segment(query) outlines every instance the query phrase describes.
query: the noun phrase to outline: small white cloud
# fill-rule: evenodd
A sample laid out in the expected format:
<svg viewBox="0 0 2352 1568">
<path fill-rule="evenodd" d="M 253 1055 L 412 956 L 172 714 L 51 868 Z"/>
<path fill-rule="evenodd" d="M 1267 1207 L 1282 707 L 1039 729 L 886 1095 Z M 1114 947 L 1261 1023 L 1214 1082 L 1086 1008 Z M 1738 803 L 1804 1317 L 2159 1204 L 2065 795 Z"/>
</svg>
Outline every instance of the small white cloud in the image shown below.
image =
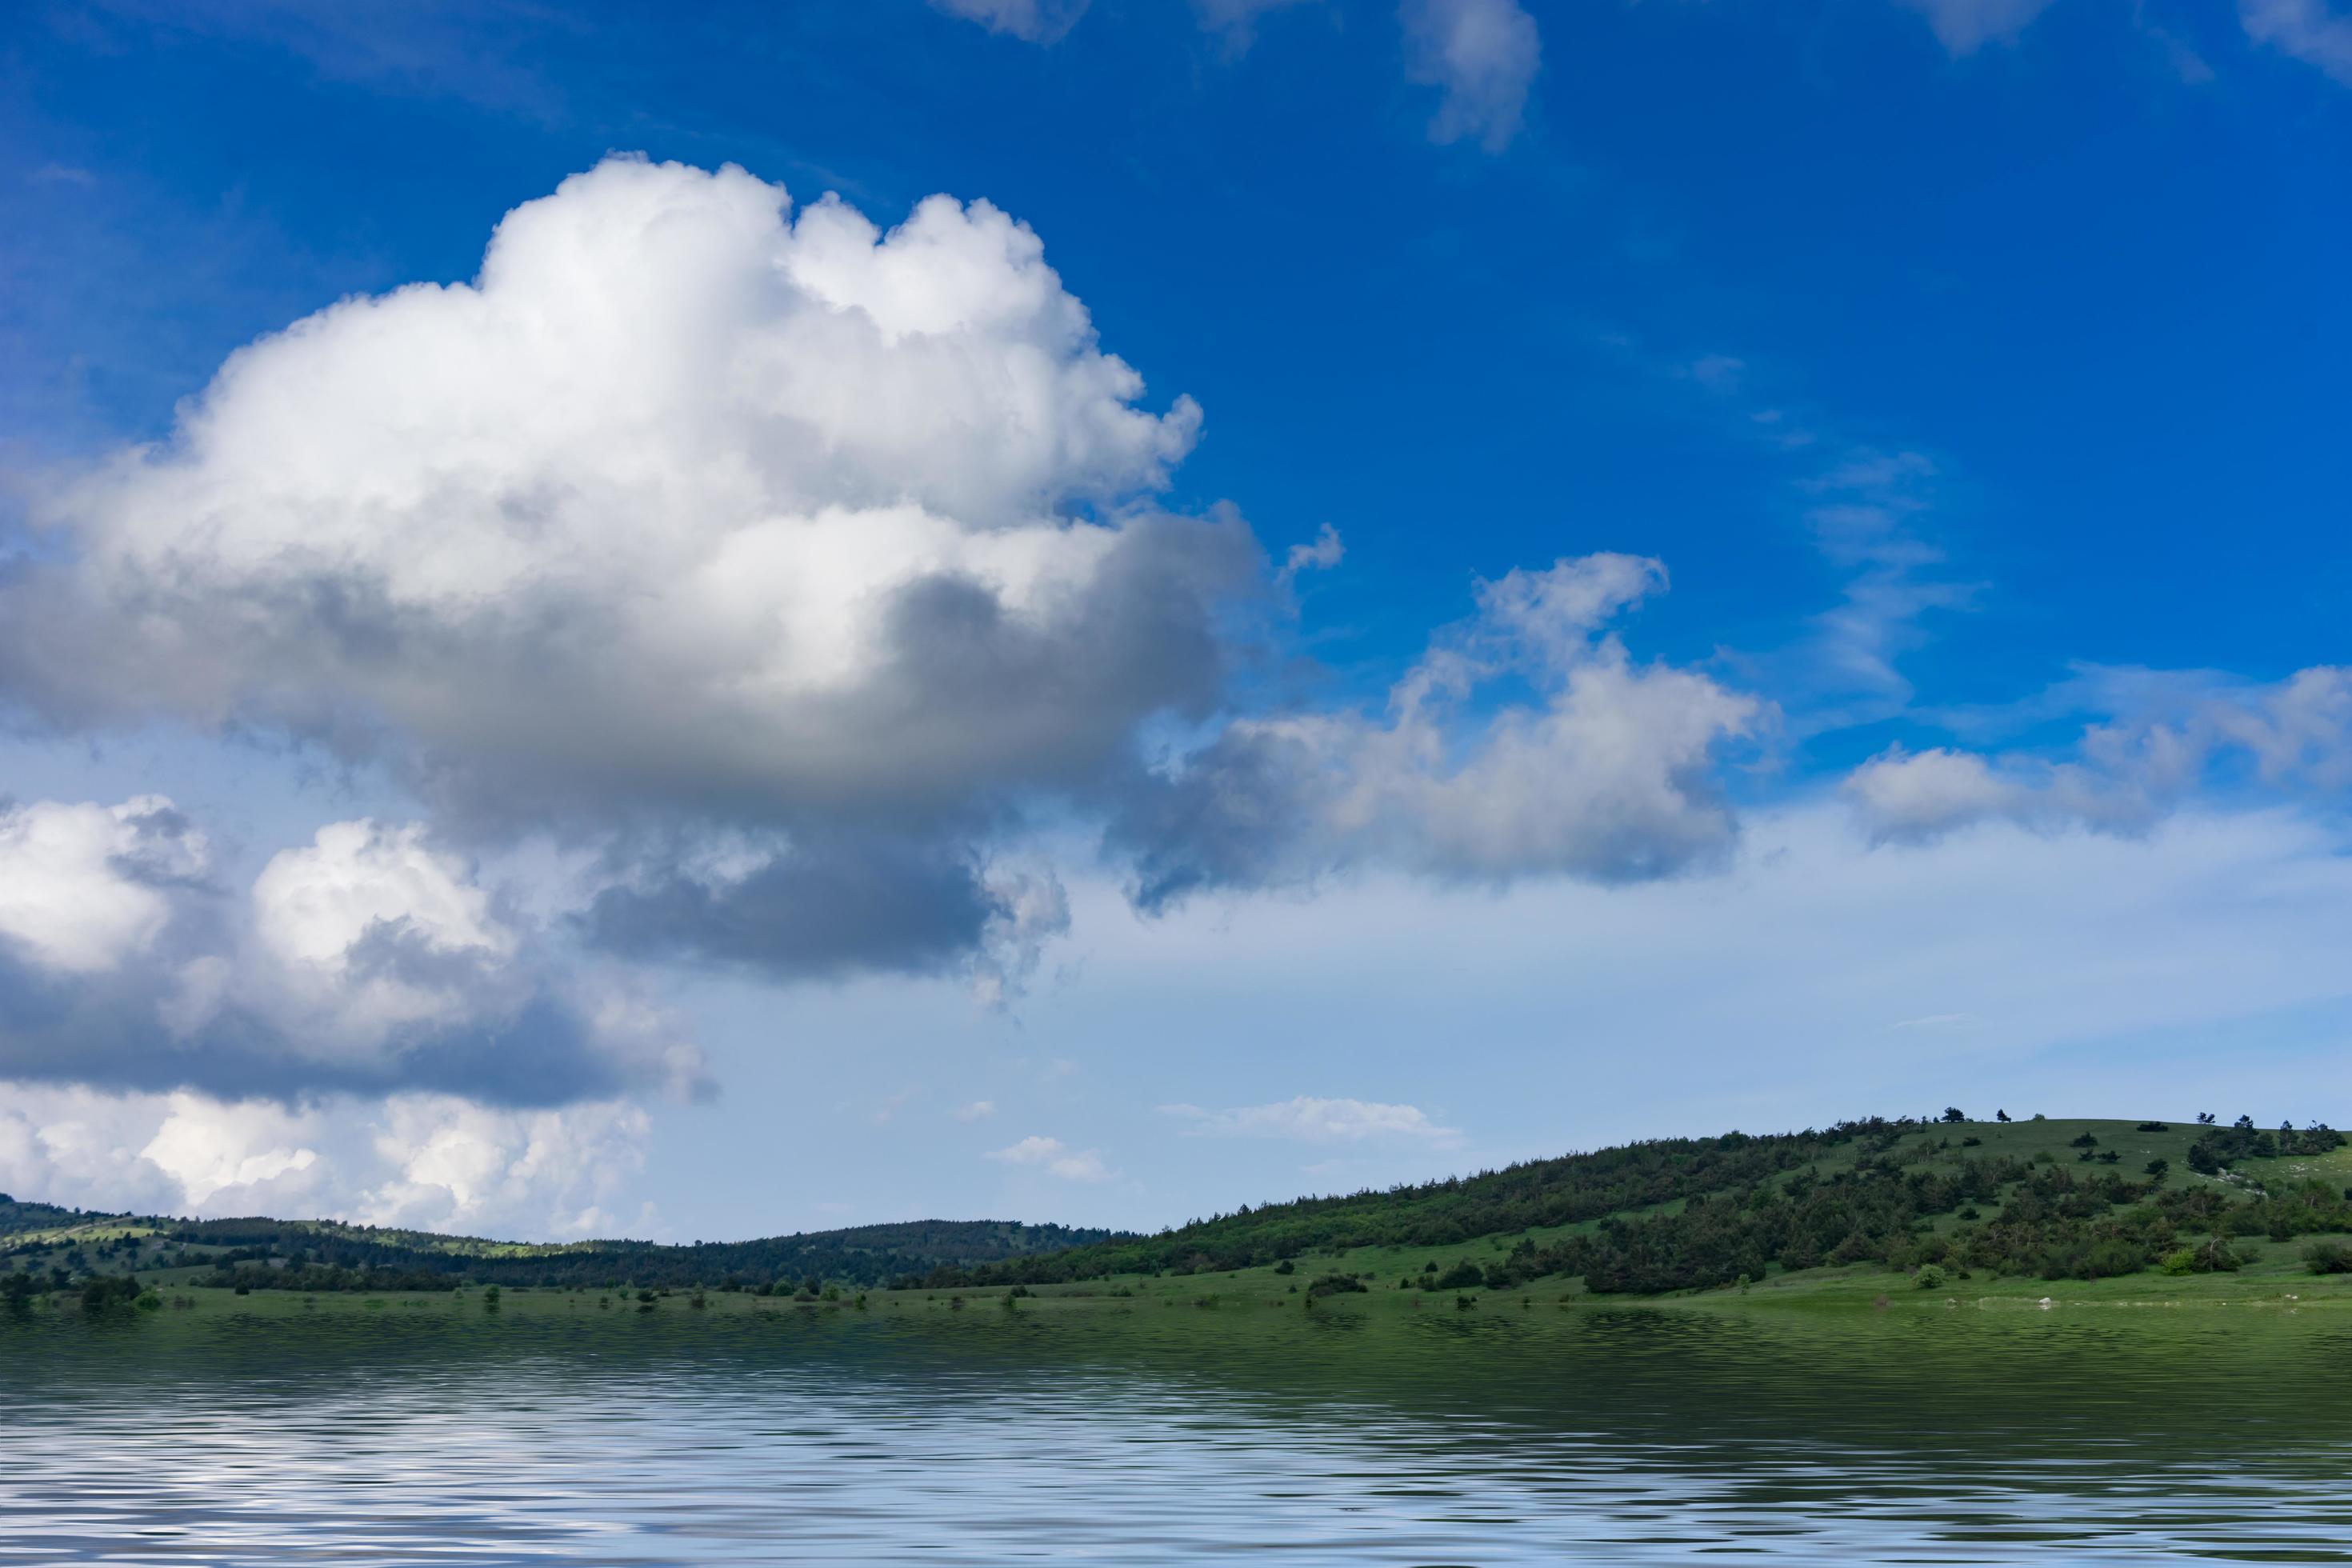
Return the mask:
<svg viewBox="0 0 2352 1568">
<path fill-rule="evenodd" d="M 1747 365 L 1744 361 L 1733 356 L 1717 353 L 1710 353 L 1700 357 L 1690 364 L 1686 372 L 1690 379 L 1709 392 L 1726 395 L 1738 391 Z"/>
<path fill-rule="evenodd" d="M 1943 748 L 1910 752 L 1897 744 L 1855 770 L 1841 786 L 1874 842 L 1926 842 L 1966 825 L 2012 812 L 2020 797 L 2019 786 L 1997 776 L 1982 756 Z"/>
<path fill-rule="evenodd" d="M 1270 1137 L 1320 1142 L 1361 1141 L 1375 1138 L 1399 1138 L 1442 1143 L 1459 1140 L 1460 1130 L 1437 1123 L 1420 1109 L 1411 1105 L 1302 1096 L 1268 1104 L 1213 1110 L 1182 1103 L 1160 1107 L 1161 1113 L 1187 1121 L 1191 1131 L 1202 1135 Z"/>
<path fill-rule="evenodd" d="M 1979 1024 L 1983 1021 L 1974 1014 L 1960 1012 L 1934 1014 L 1898 1021 L 1892 1026 L 1901 1030 L 1949 1030 L 1969 1028 Z"/>
<path fill-rule="evenodd" d="M 985 1157 L 1003 1163 L 1041 1169 L 1050 1175 L 1066 1180 L 1095 1182 L 1104 1180 L 1111 1174 L 1098 1151 L 1073 1151 L 1058 1139 L 1033 1134 L 1006 1148 L 988 1152 Z"/>
<path fill-rule="evenodd" d="M 1288 551 L 1283 566 L 1277 574 L 1277 581 L 1287 587 L 1301 573 L 1331 569 L 1339 565 L 1344 557 L 1344 546 L 1338 531 L 1332 524 L 1324 522 L 1312 543 L 1294 544 Z"/>
<path fill-rule="evenodd" d="M 984 1120 L 994 1115 L 996 1108 L 992 1100 L 979 1100 L 957 1108 L 950 1113 L 956 1120 L 968 1122 Z"/>
<path fill-rule="evenodd" d="M 1236 58 L 1247 51 L 1255 40 L 1257 19 L 1266 14 L 1300 5 L 1303 0 L 1192 0 L 1195 20 L 1203 30 L 1222 37 L 1228 54 Z"/>
<path fill-rule="evenodd" d="M 1440 88 L 1444 97 L 1428 130 L 1432 140 L 1444 144 L 1473 137 L 1489 153 L 1501 153 L 1520 130 L 1528 91 L 1541 63 L 1540 38 L 1535 19 L 1514 0 L 1403 0 L 1401 15 L 1407 38 L 1409 77 L 1415 82 Z"/>
</svg>

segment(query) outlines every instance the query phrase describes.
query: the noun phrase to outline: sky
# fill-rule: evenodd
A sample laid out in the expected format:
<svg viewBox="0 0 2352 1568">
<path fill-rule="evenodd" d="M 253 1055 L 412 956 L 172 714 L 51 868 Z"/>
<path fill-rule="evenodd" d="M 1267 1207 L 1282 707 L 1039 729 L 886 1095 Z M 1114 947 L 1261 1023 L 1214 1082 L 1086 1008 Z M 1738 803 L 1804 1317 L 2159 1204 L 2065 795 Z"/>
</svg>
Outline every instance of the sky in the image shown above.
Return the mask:
<svg viewBox="0 0 2352 1568">
<path fill-rule="evenodd" d="M 499 1236 L 714 1239 L 934 1215 L 1153 1227 L 1270 1199 L 1405 1182 L 1639 1138 L 1911 1113 L 2352 1116 L 2352 15 L 2319 0 L 1801 0 L 1775 7 L 1476 0 L 892 0 L 849 6 L 30 3 L 0 32 L 0 1189 L 90 1207 L 341 1216 Z"/>
</svg>

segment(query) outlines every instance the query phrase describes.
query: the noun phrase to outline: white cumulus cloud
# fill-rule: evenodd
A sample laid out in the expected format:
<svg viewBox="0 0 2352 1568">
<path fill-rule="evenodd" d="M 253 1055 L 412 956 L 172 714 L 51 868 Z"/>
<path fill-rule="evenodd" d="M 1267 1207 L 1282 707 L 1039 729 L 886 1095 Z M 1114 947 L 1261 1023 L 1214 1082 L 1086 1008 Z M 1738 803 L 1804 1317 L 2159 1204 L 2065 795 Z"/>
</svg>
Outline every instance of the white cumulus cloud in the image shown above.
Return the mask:
<svg viewBox="0 0 2352 1568">
<path fill-rule="evenodd" d="M 163 445 L 129 451 L 42 501 L 38 521 L 71 545 L 71 561 L 20 583 L 5 605 L 19 694 L 63 721 L 156 713 L 286 729 L 396 768 L 426 795 L 477 818 L 572 809 L 603 820 L 640 808 L 791 826 L 961 821 L 992 792 L 1085 778 L 1151 712 L 1210 700 L 1221 666 L 1210 603 L 1255 574 L 1257 550 L 1238 521 L 1174 519 L 1141 504 L 1194 442 L 1201 413 L 1188 398 L 1149 413 L 1139 375 L 1104 350 L 1030 230 L 987 204 L 929 198 L 889 233 L 831 197 L 792 213 L 785 192 L 746 174 L 614 158 L 505 217 L 474 281 L 344 300 L 232 356 Z"/>
<path fill-rule="evenodd" d="M 41 965 L 80 974 L 110 969 L 152 944 L 171 918 L 170 882 L 197 877 L 206 868 L 207 847 L 203 836 L 186 826 L 167 796 L 149 795 L 114 805 L 43 801 L 0 809 L 0 937 Z"/>
<path fill-rule="evenodd" d="M 0 1189 L 88 1207 L 205 1217 L 263 1213 L 539 1238 L 618 1235 L 623 1223 L 604 1206 L 642 1165 L 649 1125 L 644 1110 L 621 1101 L 589 1102 L 556 1110 L 501 1110 L 446 1095 L 398 1094 L 378 1101 L 335 1096 L 294 1107 L 268 1101 L 229 1101 L 190 1091 L 110 1093 L 87 1089 L 0 1081 Z"/>
<path fill-rule="evenodd" d="M 700 1054 L 668 1018 L 609 976 L 578 974 L 518 926 L 499 919 L 465 859 L 432 845 L 423 826 L 362 820 L 326 825 L 309 844 L 277 854 L 244 894 L 209 879 L 205 837 L 163 797 L 144 796 L 113 806 L 44 800 L 0 815 L 0 1077 L 281 1099 L 318 1090 L 437 1089 L 504 1102 L 556 1103 L 645 1085 L 694 1093 L 704 1084 Z"/>
<path fill-rule="evenodd" d="M 1201 887 L 1299 883 L 1351 865 L 1394 864 L 1443 878 L 1498 882 L 1547 874 L 1619 882 L 1674 874 L 1719 858 L 1736 835 L 1735 818 L 1710 782 L 1717 749 L 1756 731 L 1768 716 L 1761 703 L 1692 670 L 1637 663 L 1606 624 L 1665 582 L 1658 562 L 1619 554 L 1565 559 L 1543 572 L 1516 571 L 1480 588 L 1478 616 L 1455 635 L 1438 640 L 1391 692 L 1386 717 L 1317 711 L 1241 720 L 1166 773 L 1160 792 L 1140 794 L 1112 833 L 1139 864 L 1139 901 L 1154 909 Z M 1538 700 L 1465 719 L 1460 710 L 1476 689 L 1509 676 L 1532 685 Z"/>
</svg>

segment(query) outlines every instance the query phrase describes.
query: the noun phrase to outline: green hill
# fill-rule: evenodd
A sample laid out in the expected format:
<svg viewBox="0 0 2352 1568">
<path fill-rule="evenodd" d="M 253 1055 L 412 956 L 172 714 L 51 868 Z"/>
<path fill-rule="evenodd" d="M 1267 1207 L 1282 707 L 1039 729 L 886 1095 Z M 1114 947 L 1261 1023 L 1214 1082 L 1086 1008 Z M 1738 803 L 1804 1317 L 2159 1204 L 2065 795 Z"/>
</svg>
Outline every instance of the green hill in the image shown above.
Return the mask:
<svg viewBox="0 0 2352 1568">
<path fill-rule="evenodd" d="M 1416 1266 L 1440 1288 L 1507 1289 L 1555 1278 L 1603 1295 L 1706 1289 L 1853 1264 L 2048 1279 L 2095 1279 L 2162 1268 L 2225 1272 L 2242 1262 L 2245 1237 L 2284 1242 L 2352 1233 L 2352 1152 L 2335 1130 L 2149 1121 L 1969 1121 L 1956 1110 L 1937 1121 L 1870 1119 L 1794 1133 L 1653 1141 L 1418 1185 L 1245 1208 L 1165 1232 L 976 1266 L 942 1267 L 900 1281 L 930 1289 L 1055 1285 L 1133 1275 L 1227 1274 L 1313 1258 L 1431 1253 Z M 1481 1257 L 1430 1268 L 1437 1252 L 1475 1245 Z"/>
<path fill-rule="evenodd" d="M 1900 1271 L 1927 1285 L 1951 1279 L 2075 1280 L 2231 1273 L 2245 1266 L 2352 1274 L 2352 1147 L 2334 1129 L 2189 1121 L 1969 1120 L 1955 1110 L 1937 1121 L 1871 1119 L 1790 1133 L 1651 1141 L 1423 1184 L 1243 1208 L 1149 1236 L 997 1222 L 910 1222 L 730 1243 L 669 1246 L 627 1241 L 525 1244 L 325 1222 L 91 1215 L 0 1197 L 0 1261 L 16 1275 L 16 1292 L 131 1275 L 163 1285 L 321 1291 L 443 1291 L 464 1284 L 793 1293 L 807 1283 L 958 1291 L 1034 1288 L 1058 1297 L 1160 1278 L 1221 1276 L 1311 1298 L 1380 1287 L 1460 1291 L 1519 1289 L 1548 1282 L 1593 1296 L 1644 1295 Z"/>
<path fill-rule="evenodd" d="M 620 1239 L 535 1245 L 350 1224 L 252 1217 L 194 1221 L 126 1214 L 87 1213 L 0 1196 L 0 1266 L 50 1286 L 96 1276 L 142 1275 L 167 1283 L 317 1291 L 448 1289 L 466 1283 L 552 1287 L 793 1287 L 809 1279 L 870 1286 L 915 1269 L 985 1265 L 1035 1251 L 1066 1249 L 1113 1238 L 1111 1231 L 1000 1221 L 914 1221 L 733 1242 L 672 1246 Z"/>
</svg>

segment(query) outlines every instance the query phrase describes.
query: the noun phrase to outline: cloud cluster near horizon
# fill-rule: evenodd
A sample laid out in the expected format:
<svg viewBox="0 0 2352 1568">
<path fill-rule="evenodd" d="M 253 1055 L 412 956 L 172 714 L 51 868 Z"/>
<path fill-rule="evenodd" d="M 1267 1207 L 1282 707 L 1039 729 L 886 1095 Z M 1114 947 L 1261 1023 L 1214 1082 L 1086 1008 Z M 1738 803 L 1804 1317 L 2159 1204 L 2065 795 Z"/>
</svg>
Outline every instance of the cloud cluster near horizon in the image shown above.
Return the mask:
<svg viewBox="0 0 2352 1568">
<path fill-rule="evenodd" d="M 346 300 L 233 354 L 163 444 L 123 450 L 38 498 L 45 544 L 0 584 L 0 685 L 19 716 L 73 735 L 160 722 L 279 740 L 384 779 L 429 814 L 421 823 L 338 822 L 278 856 L 241 894 L 210 884 L 202 835 L 163 802 L 21 807 L 10 844 L 24 867 L 0 920 L 8 1016 L 0 1074 L 232 1094 L 430 1089 L 509 1103 L 556 1103 L 701 1079 L 694 1049 L 577 981 L 571 951 L 643 968 L 713 967 L 782 982 L 961 973 L 988 1000 L 1015 995 L 1069 914 L 1055 869 L 1026 848 L 1036 821 L 1103 824 L 1147 910 L 1210 887 L 1268 887 L 1383 864 L 1452 880 L 1672 876 L 1720 858 L 1736 823 L 1710 774 L 1719 746 L 1753 735 L 1767 708 L 1699 672 L 1635 659 L 1616 624 L 1665 583 L 1659 563 L 1603 552 L 1505 574 L 1395 686 L 1385 712 L 1235 710 L 1228 677 L 1278 615 L 1293 578 L 1343 561 L 1336 530 L 1293 546 L 1277 570 L 1232 507 L 1173 512 L 1157 500 L 1200 432 L 1202 411 L 1181 395 L 1154 410 L 1023 224 L 987 204 L 931 197 L 887 233 L 832 196 L 803 207 L 751 174 L 615 157 L 505 217 L 474 281 Z M 467 853 L 551 841 L 579 868 L 565 907 L 526 921 L 471 880 Z"/>
<path fill-rule="evenodd" d="M 58 1085 L 15 1085 L 0 1106 L 0 1190 L 89 1208 L 205 1217 L 256 1215 L 340 1216 L 357 1223 L 496 1235 L 523 1234 L 565 1239 L 646 1233 L 659 1227 L 659 1216 L 646 1207 L 623 1214 L 608 1206 L 642 1164 L 650 1121 L 644 1110 L 618 1100 L 530 1110 L 486 1106 L 457 1096 L 406 1092 L 374 1100 L 347 1099 L 291 1105 L 266 1100 L 228 1100 L 192 1091 L 117 1094 Z"/>
<path fill-rule="evenodd" d="M 217 1095 L 274 1097 L 428 1090 L 495 1104 L 552 1105 L 646 1089 L 691 1095 L 708 1087 L 700 1054 L 657 1009 L 548 962 L 477 883 L 464 859 L 429 845 L 422 826 L 353 820 L 324 826 L 308 844 L 278 852 L 241 893 L 217 883 L 206 837 L 160 795 L 110 806 L 43 801 L 0 810 L 0 1077 L 155 1092 L 189 1088 Z"/>
</svg>

